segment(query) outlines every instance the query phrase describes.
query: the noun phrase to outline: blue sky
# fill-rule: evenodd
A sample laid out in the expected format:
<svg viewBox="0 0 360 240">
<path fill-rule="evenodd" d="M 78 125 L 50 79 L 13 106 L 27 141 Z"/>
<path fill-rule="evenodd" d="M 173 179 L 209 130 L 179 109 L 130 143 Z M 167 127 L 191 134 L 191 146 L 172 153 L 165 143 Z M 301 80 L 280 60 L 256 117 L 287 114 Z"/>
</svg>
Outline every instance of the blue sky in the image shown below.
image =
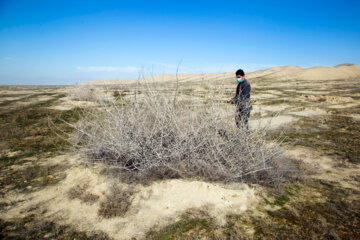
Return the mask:
<svg viewBox="0 0 360 240">
<path fill-rule="evenodd" d="M 296 65 L 305 67 L 320 66 L 331 66 L 342 63 L 360 63 L 360 1 L 305 0 L 301 1 L 194 1 L 115 1 L 19 0 L 0 0 L 0 84 L 68 84 L 97 79 L 136 79 L 142 70 L 147 74 L 175 73 L 177 66 L 181 61 L 179 71 L 195 73 L 227 72 L 242 68 L 246 71 L 250 71 L 282 65 Z"/>
</svg>

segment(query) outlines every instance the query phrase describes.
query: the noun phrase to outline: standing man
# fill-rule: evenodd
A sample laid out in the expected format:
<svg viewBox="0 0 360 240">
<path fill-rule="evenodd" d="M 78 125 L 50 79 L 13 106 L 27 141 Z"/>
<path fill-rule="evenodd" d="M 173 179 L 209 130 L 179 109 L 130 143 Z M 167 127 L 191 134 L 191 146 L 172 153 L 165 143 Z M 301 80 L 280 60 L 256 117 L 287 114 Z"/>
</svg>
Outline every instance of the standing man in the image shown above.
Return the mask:
<svg viewBox="0 0 360 240">
<path fill-rule="evenodd" d="M 242 69 L 238 69 L 235 74 L 238 84 L 236 90 L 236 94 L 234 98 L 227 100 L 227 102 L 232 104 L 236 104 L 236 112 L 235 119 L 237 127 L 244 127 L 247 132 L 249 132 L 248 123 L 249 118 L 250 116 L 250 112 L 252 109 L 252 104 L 250 98 L 251 87 L 250 84 L 245 77 L 245 73 Z"/>
</svg>

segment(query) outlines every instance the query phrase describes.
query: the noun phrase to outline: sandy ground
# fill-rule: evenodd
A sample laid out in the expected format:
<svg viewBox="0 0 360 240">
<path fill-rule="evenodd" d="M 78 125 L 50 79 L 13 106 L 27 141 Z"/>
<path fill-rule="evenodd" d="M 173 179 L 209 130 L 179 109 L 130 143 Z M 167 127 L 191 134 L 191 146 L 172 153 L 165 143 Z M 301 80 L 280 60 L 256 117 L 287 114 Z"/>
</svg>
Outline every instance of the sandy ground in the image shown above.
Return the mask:
<svg viewBox="0 0 360 240">
<path fill-rule="evenodd" d="M 75 107 L 82 107 L 80 108 L 93 107 L 98 106 L 98 104 L 94 102 L 88 101 L 80 101 L 72 100 L 71 98 L 67 97 L 63 98 L 62 98 L 60 102 L 53 106 L 49 107 L 49 109 L 62 110 L 69 110 L 74 108 Z"/>
<path fill-rule="evenodd" d="M 88 231 L 99 230 L 104 232 L 115 239 L 129 239 L 133 236 L 140 240 L 150 229 L 158 229 L 173 223 L 180 219 L 183 214 L 194 209 L 204 211 L 220 225 L 225 225 L 227 215 L 240 215 L 254 208 L 259 204 L 263 190 L 260 186 L 235 183 L 226 185 L 193 180 L 182 180 L 176 179 L 153 182 L 150 186 L 137 185 L 133 187 L 135 192 L 130 208 L 124 216 L 105 218 L 99 216 L 100 202 L 104 201 L 113 187 L 127 187 L 115 178 L 110 178 L 101 174 L 101 165 L 85 165 L 83 157 L 69 153 L 45 159 L 41 164 L 49 166 L 58 164 L 68 166 L 65 171 L 66 177 L 57 184 L 28 193 L 8 192 L 1 202 L 9 204 L 1 212 L 1 218 L 8 220 L 26 216 L 35 205 L 41 211 L 46 210 L 45 217 L 64 224 L 70 224 L 80 230 Z M 327 68 L 322 67 L 305 69 L 292 66 L 280 67 L 249 73 L 248 78 L 252 85 L 254 92 L 252 96 L 254 108 L 250 121 L 250 129 L 267 126 L 269 130 L 278 131 L 291 127 L 302 127 L 298 124 L 301 119 L 312 119 L 316 121 L 320 118 L 330 116 L 332 110 L 359 107 L 358 92 L 346 92 L 339 94 L 336 88 L 338 79 L 342 79 L 352 87 L 359 86 L 360 67 L 356 65 Z M 286 150 L 286 155 L 301 161 L 309 168 L 308 177 L 338 182 L 345 188 L 359 190 L 359 183 L 350 177 L 360 175 L 360 168 L 358 164 L 347 162 L 340 164 L 337 159 L 318 150 L 302 146 L 292 146 Z M 181 98 L 185 100 L 203 99 L 200 95 L 206 95 L 206 87 L 197 85 L 206 80 L 222 81 L 226 83 L 224 87 L 227 93 L 219 97 L 219 101 L 224 101 L 227 119 L 233 122 L 234 106 L 226 105 L 225 101 L 232 96 L 236 86 L 232 73 L 220 73 L 218 74 L 182 74 L 178 76 L 183 88 L 190 91 L 183 91 Z M 1 101 L 12 101 L 7 107 L 17 107 L 36 102 L 49 100 L 51 96 L 37 96 L 26 102 L 19 101 L 23 96 L 11 96 L 12 93 L 30 95 L 34 92 L 21 89 L 0 91 L 4 96 Z M 90 101 L 76 101 L 67 96 L 60 99 L 48 108 L 58 110 L 69 110 L 75 107 L 97 107 L 97 103 Z M 91 203 L 85 202 L 78 198 L 69 198 L 69 191 L 78 185 L 86 187 L 86 192 L 98 196 L 98 201 Z M 147 81 L 163 82 L 176 81 L 176 75 L 161 75 Z M 124 85 L 117 86 L 118 82 L 94 81 L 88 84 L 112 84 L 112 89 L 124 90 Z M 14 171 L 32 164 L 33 160 L 29 159 L 21 165 L 14 165 L 9 168 Z M 20 153 L 4 149 L 1 155 L 9 157 L 15 156 Z M 360 114 L 352 113 L 347 115 L 359 122 Z M 64 93 L 69 89 L 56 89 L 53 93 Z M 134 97 L 131 91 L 126 93 L 125 99 Z M 127 85 L 134 82 L 129 80 L 121 83 Z M 302 84 L 298 85 L 299 80 L 305 80 Z M 321 80 L 328 80 L 325 86 Z"/>
<path fill-rule="evenodd" d="M 281 116 L 269 117 L 264 117 L 260 119 L 252 120 L 250 120 L 249 126 L 250 124 L 250 129 L 253 130 L 260 128 L 265 128 L 263 127 L 267 126 L 267 128 L 272 129 L 278 128 L 282 126 L 285 126 L 290 123 L 296 120 L 297 119 L 291 116 L 279 115 Z"/>
<path fill-rule="evenodd" d="M 68 194 L 70 189 L 79 185 L 86 185 L 88 193 L 97 195 L 102 200 L 112 187 L 125 185 L 118 181 L 101 176 L 96 166 L 91 168 L 83 165 L 80 157 L 72 155 L 64 155 L 51 159 L 47 164 L 51 165 L 59 163 L 69 164 L 70 168 L 66 170 L 66 178 L 58 184 L 29 194 L 13 194 L 8 196 L 6 200 L 10 202 L 21 202 L 14 208 L 9 208 L 1 217 L 7 219 L 22 216 L 33 206 L 40 206 L 40 211 L 47 210 L 45 216 L 54 219 L 60 219 L 62 223 L 74 225 L 79 229 L 85 231 L 101 230 L 116 239 L 128 239 L 132 237 L 142 238 L 147 231 L 154 227 L 161 227 L 178 220 L 181 215 L 192 209 L 203 209 L 220 224 L 225 224 L 226 216 L 230 214 L 240 214 L 251 208 L 258 201 L 254 190 L 245 184 L 233 184 L 229 186 L 192 180 L 169 180 L 156 182 L 148 186 L 137 185 L 134 189 L 136 193 L 132 202 L 131 207 L 125 216 L 106 219 L 99 217 L 99 202 L 92 204 L 84 203 L 78 199 L 69 199 Z"/>
<path fill-rule="evenodd" d="M 300 159 L 305 162 L 310 169 L 313 173 L 314 178 L 340 183 L 342 187 L 347 188 L 351 188 L 357 190 L 359 189 L 359 184 L 356 180 L 351 180 L 351 177 L 360 174 L 360 166 L 357 164 L 353 164 L 348 162 L 342 165 L 343 166 L 338 166 L 338 161 L 330 157 L 325 155 L 320 152 L 315 151 L 310 148 L 302 147 L 297 147 L 295 148 L 291 148 L 285 153 L 288 155 L 295 158 Z"/>
</svg>

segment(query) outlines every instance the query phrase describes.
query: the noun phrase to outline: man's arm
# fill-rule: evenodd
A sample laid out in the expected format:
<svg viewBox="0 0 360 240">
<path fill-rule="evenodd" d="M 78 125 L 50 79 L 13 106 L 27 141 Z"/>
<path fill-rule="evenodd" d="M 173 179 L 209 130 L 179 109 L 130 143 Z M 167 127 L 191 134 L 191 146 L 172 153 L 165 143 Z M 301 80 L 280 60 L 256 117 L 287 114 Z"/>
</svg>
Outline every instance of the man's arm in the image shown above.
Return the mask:
<svg viewBox="0 0 360 240">
<path fill-rule="evenodd" d="M 239 99 L 240 89 L 239 90 L 240 85 L 238 83 L 236 90 L 236 92 L 235 97 L 234 97 L 226 102 L 229 102 L 227 103 L 234 104 L 238 104 Z"/>
</svg>

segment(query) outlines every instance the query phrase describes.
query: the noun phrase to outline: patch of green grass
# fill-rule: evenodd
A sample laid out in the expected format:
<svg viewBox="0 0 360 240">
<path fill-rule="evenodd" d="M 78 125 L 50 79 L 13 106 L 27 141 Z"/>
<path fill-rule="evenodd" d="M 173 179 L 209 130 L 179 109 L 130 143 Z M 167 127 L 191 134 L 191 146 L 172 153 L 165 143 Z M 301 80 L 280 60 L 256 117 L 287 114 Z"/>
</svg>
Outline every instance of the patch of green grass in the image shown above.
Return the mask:
<svg viewBox="0 0 360 240">
<path fill-rule="evenodd" d="M 9 112 L 0 115 L 0 142 L 5 142 L 11 151 L 20 151 L 20 153 L 13 157 L 2 156 L 0 159 L 0 168 L 3 168 L 15 163 L 19 159 L 36 155 L 47 152 L 55 152 L 68 145 L 67 143 L 58 137 L 49 126 L 49 122 L 54 123 L 56 127 L 60 128 L 64 131 L 70 133 L 73 129 L 59 119 L 61 119 L 69 122 L 77 122 L 80 116 L 79 109 L 75 109 L 64 111 L 52 110 L 48 108 L 52 104 L 65 95 L 57 95 L 57 96 L 49 100 L 32 104 L 28 106 L 13 110 Z"/>
<path fill-rule="evenodd" d="M 56 94 L 54 93 L 35 93 L 37 94 L 26 95 L 23 97 L 17 99 L 11 100 L 7 100 L 0 103 L 0 107 L 8 106 L 10 104 L 16 102 L 21 102 L 28 101 L 30 99 L 42 96 L 52 96 Z M 13 95 L 8 95 L 11 96 L 16 96 L 19 94 L 15 94 Z M 22 95 L 24 95 L 23 93 Z"/>
<path fill-rule="evenodd" d="M 287 202 L 290 200 L 288 195 L 284 195 L 286 194 L 282 195 L 279 197 L 275 199 L 274 204 L 275 205 L 282 206 Z"/>
<path fill-rule="evenodd" d="M 2 180 L 0 183 L 1 194 L 5 194 L 6 191 L 14 189 L 24 191 L 32 191 L 48 185 L 55 184 L 65 177 L 63 171 L 65 166 L 41 166 L 37 161 L 38 157 L 32 162 L 30 166 L 11 169 L 10 166 L 16 164 L 24 163 L 30 160 L 28 158 L 41 155 L 45 157 L 50 157 L 67 146 L 67 142 L 58 137 L 49 126 L 50 121 L 55 127 L 59 128 L 68 133 L 73 129 L 62 121 L 75 122 L 80 118 L 79 109 L 64 111 L 52 110 L 48 108 L 50 106 L 60 98 L 65 96 L 62 93 L 49 100 L 35 103 L 16 109 L 12 110 L 0 115 L 0 142 L 7 144 L 0 144 L 0 146 L 4 146 L 2 150 L 9 150 L 12 152 L 17 151 L 16 155 L 12 156 L 8 156 L 5 151 L 0 157 L 0 168 L 2 171 Z"/>
<path fill-rule="evenodd" d="M 263 196 L 262 197 L 266 205 L 275 206 L 283 206 L 289 202 L 293 199 L 297 199 L 299 191 L 301 191 L 301 186 L 298 184 L 294 183 L 293 185 L 289 185 L 289 184 L 282 186 L 277 189 L 273 189 L 269 192 L 270 196 L 273 200 L 268 199 L 267 197 Z"/>
<path fill-rule="evenodd" d="M 287 203 L 290 199 L 290 196 L 293 194 L 289 195 L 291 194 L 282 194 L 281 196 L 277 197 L 276 197 L 274 201 L 271 201 L 265 197 L 264 196 L 262 197 L 265 202 L 267 205 L 276 206 L 282 206 Z"/>
<path fill-rule="evenodd" d="M 258 239 L 344 239 L 358 239 L 360 236 L 360 205 L 358 201 L 349 199 L 349 196 L 353 194 L 352 190 L 345 190 L 326 183 L 314 182 L 308 186 L 315 192 L 321 193 L 326 200 L 325 202 L 297 201 L 292 202 L 289 206 L 280 208 L 279 210 L 267 211 L 269 218 L 252 217 L 251 222 L 255 229 L 255 238 Z"/>
<path fill-rule="evenodd" d="M 287 104 L 291 105 L 296 104 L 300 104 L 297 102 L 283 99 L 277 99 L 273 100 L 265 101 L 265 102 L 261 104 L 266 105 L 272 105 Z"/>
<path fill-rule="evenodd" d="M 115 90 L 113 93 L 113 97 L 116 99 L 120 98 L 121 95 L 120 94 L 118 90 Z"/>
<path fill-rule="evenodd" d="M 17 189 L 23 191 L 30 191 L 35 190 L 42 187 L 55 184 L 65 177 L 65 175 L 63 172 L 66 166 L 55 165 L 50 167 L 44 166 L 34 165 L 25 168 L 9 172 L 4 176 L 0 184 L 2 189 L 0 192 L 5 191 L 11 189 Z"/>
<path fill-rule="evenodd" d="M 360 103 L 359 105 L 347 108 L 340 108 L 336 109 L 336 108 L 331 109 L 331 108 L 327 110 L 332 114 L 337 115 L 343 115 L 356 114 L 360 114 Z"/>
<path fill-rule="evenodd" d="M 190 96 L 194 95 L 194 89 L 190 88 L 188 89 L 181 89 L 181 91 L 179 91 L 179 94 L 182 94 Z"/>
<path fill-rule="evenodd" d="M 196 218 L 197 219 L 185 219 L 177 222 L 164 228 L 159 231 L 151 231 L 147 233 L 147 239 L 161 240 L 180 239 L 184 239 L 194 237 L 198 239 L 207 235 L 211 228 L 211 223 L 209 220 Z"/>
<path fill-rule="evenodd" d="M 14 164 L 15 160 L 16 162 L 17 160 L 19 164 L 18 158 L 19 160 L 19 157 L 17 156 L 13 156 L 9 157 L 7 156 L 3 156 L 1 157 L 0 158 L 0 166 L 4 168 L 5 168 Z"/>
<path fill-rule="evenodd" d="M 126 90 L 118 91 L 120 90 L 116 90 L 112 93 L 114 94 L 112 94 L 116 101 L 120 101 L 124 99 L 124 97 L 125 97 L 130 93 L 129 90 L 125 89 Z"/>
<path fill-rule="evenodd" d="M 95 240 L 104 240 L 111 239 L 108 235 L 102 232 L 96 231 L 92 232 L 78 231 L 72 227 L 68 225 L 58 225 L 51 221 L 43 221 L 39 220 L 37 216 L 32 214 L 23 218 L 7 221 L 0 219 L 0 239 L 8 240 L 19 239 L 33 240 L 42 239 L 52 239 L 75 240 L 73 239 L 82 240 L 86 240 L 90 239 Z"/>
<path fill-rule="evenodd" d="M 305 146 L 322 151 L 327 154 L 337 156 L 342 159 L 346 159 L 354 163 L 360 163 L 360 124 L 351 117 L 340 115 L 330 115 L 315 119 L 303 117 L 290 128 L 286 129 L 281 133 L 285 138 L 284 143 L 293 143 L 296 145 Z M 269 137 L 273 137 L 279 133 L 275 132 L 273 134 L 269 134 Z"/>
</svg>

